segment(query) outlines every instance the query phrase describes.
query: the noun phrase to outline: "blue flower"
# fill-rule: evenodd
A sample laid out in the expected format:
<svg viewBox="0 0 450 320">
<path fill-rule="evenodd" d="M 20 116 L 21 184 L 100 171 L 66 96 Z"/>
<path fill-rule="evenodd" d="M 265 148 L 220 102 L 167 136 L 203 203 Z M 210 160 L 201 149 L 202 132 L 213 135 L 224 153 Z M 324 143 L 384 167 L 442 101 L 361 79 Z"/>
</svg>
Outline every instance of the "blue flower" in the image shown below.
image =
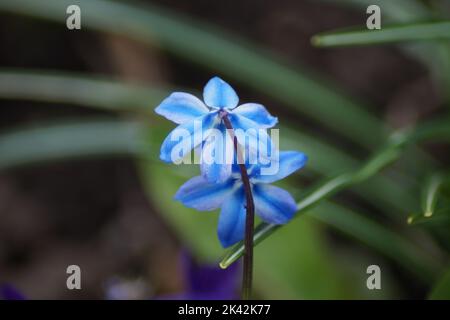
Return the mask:
<svg viewBox="0 0 450 320">
<path fill-rule="evenodd" d="M 246 103 L 238 106 L 239 99 L 236 93 L 230 85 L 218 77 L 213 77 L 206 85 L 203 92 L 203 102 L 192 94 L 181 92 L 175 92 L 165 99 L 154 111 L 179 125 L 167 136 L 161 147 L 160 158 L 167 163 L 180 162 L 193 148 L 202 147 L 201 159 L 205 158 L 213 148 L 212 161 L 201 161 L 201 174 L 209 182 L 222 182 L 227 180 L 232 172 L 232 161 L 225 161 L 225 158 L 230 156 L 234 152 L 232 140 L 225 127 L 221 115 L 226 114 L 230 120 L 234 130 L 241 129 L 249 136 L 241 137 L 237 136 L 240 144 L 243 144 L 241 140 L 247 138 L 245 147 L 254 148 L 264 148 L 271 151 L 271 143 L 266 131 L 277 123 L 277 118 L 270 115 L 263 105 L 255 103 Z M 212 128 L 218 130 L 224 139 L 220 141 L 214 136 Z"/>
<path fill-rule="evenodd" d="M 221 207 L 218 226 L 218 237 L 223 247 L 228 247 L 243 239 L 244 235 L 246 211 L 245 206 L 245 193 L 239 171 L 235 164 L 230 178 L 223 182 L 214 184 L 210 183 L 202 176 L 195 177 L 186 182 L 176 193 L 175 198 L 186 206 L 201 211 L 210 211 Z M 248 166 L 247 169 L 251 184 L 255 207 L 255 212 L 264 222 L 275 224 L 283 224 L 288 222 L 293 216 L 296 210 L 296 202 L 286 190 L 269 184 L 286 177 L 304 166 L 307 160 L 306 155 L 300 152 L 290 151 L 279 152 L 278 169 L 275 174 L 265 174 L 264 167 L 258 164 Z"/>
</svg>

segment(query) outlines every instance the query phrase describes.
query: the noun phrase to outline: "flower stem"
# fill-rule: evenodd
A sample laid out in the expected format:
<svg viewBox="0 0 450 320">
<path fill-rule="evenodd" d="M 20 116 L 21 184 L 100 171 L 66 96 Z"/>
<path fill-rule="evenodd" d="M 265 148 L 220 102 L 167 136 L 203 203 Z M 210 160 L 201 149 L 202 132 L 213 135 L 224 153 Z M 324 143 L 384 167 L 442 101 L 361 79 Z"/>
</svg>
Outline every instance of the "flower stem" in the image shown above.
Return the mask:
<svg viewBox="0 0 450 320">
<path fill-rule="evenodd" d="M 243 157 L 242 151 L 239 146 L 237 138 L 234 133 L 234 130 L 226 112 L 222 111 L 220 115 L 233 140 L 234 146 L 243 183 L 246 199 L 246 222 L 245 227 L 244 250 L 243 280 L 242 287 L 242 299 L 246 300 L 250 299 L 252 287 L 253 267 L 253 245 L 254 223 L 254 216 L 255 214 L 253 197 L 249 178 Z"/>
</svg>

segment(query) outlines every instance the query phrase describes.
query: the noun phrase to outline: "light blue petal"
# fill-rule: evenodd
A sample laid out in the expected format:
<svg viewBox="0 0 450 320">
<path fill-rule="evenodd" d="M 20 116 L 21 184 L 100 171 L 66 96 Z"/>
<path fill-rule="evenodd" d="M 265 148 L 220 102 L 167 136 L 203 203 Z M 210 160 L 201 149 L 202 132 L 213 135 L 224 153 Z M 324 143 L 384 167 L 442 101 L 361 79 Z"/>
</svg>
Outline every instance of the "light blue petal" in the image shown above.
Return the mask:
<svg viewBox="0 0 450 320">
<path fill-rule="evenodd" d="M 252 182 L 265 183 L 271 183 L 282 179 L 288 176 L 294 172 L 304 167 L 307 161 L 307 157 L 304 153 L 295 151 L 280 151 L 279 154 L 279 160 L 273 159 L 269 165 L 263 166 L 257 166 L 257 168 L 252 171 L 251 178 Z M 262 170 L 265 166 L 266 170 Z M 269 171 L 269 166 L 271 168 Z"/>
<path fill-rule="evenodd" d="M 270 128 L 276 125 L 278 121 L 277 117 L 273 117 L 266 109 L 263 105 L 255 103 L 246 103 L 235 108 L 232 112 L 238 115 L 246 118 L 254 122 L 256 127 L 257 126 L 260 128 Z"/>
<path fill-rule="evenodd" d="M 182 203 L 186 206 L 201 211 L 210 211 L 219 208 L 222 204 L 227 196 L 229 196 L 233 189 L 232 188 L 235 182 L 231 179 L 222 184 L 210 184 L 200 175 L 189 180 L 179 188 L 174 198 Z"/>
<path fill-rule="evenodd" d="M 168 97 L 164 100 L 161 103 L 155 110 L 156 113 L 178 124 L 186 123 L 204 115 L 209 112 L 209 110 L 200 99 L 190 94 L 181 92 L 174 92 Z"/>
<path fill-rule="evenodd" d="M 267 132 L 268 130 L 255 127 L 255 122 L 237 114 L 230 113 L 229 118 L 239 143 L 241 145 L 246 161 L 250 164 L 259 163 L 259 160 L 268 158 L 273 152 L 271 139 Z"/>
<path fill-rule="evenodd" d="M 225 108 L 231 109 L 237 106 L 239 99 L 236 93 L 232 87 L 227 83 L 218 77 L 213 77 L 209 81 L 204 88 L 203 94 L 205 103 L 210 107 Z"/>
<path fill-rule="evenodd" d="M 204 176 L 207 181 L 211 183 L 220 183 L 230 178 L 232 171 L 232 165 L 234 158 L 234 148 L 233 141 L 223 125 L 220 125 L 219 128 L 215 129 L 214 133 L 209 134 L 207 139 L 203 145 L 200 165 L 202 176 Z"/>
<path fill-rule="evenodd" d="M 243 188 L 241 187 L 224 200 L 219 218 L 218 229 L 218 237 L 223 247 L 228 247 L 240 241 L 244 238 L 246 213 L 245 204 L 245 194 Z"/>
<path fill-rule="evenodd" d="M 169 163 L 176 163 L 182 160 L 190 151 L 201 143 L 205 138 L 203 132 L 204 132 L 214 126 L 217 118 L 217 112 L 213 112 L 201 117 L 187 123 L 181 124 L 172 131 L 171 131 L 162 144 L 160 152 L 160 159 Z"/>
<path fill-rule="evenodd" d="M 261 184 L 255 184 L 253 190 L 255 209 L 256 213 L 264 222 L 275 224 L 283 224 L 288 222 L 293 216 L 297 209 L 295 201 L 289 193 L 285 190 L 271 185 Z"/>
</svg>

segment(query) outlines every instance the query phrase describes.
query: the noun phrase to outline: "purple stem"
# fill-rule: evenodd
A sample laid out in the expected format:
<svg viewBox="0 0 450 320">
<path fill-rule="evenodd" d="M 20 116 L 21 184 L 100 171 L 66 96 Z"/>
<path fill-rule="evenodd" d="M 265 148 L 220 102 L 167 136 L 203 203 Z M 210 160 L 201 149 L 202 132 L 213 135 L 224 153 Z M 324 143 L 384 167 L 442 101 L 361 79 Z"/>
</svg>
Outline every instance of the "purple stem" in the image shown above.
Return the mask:
<svg viewBox="0 0 450 320">
<path fill-rule="evenodd" d="M 242 298 L 246 300 L 250 299 L 252 286 L 253 268 L 253 245 L 254 223 L 254 214 L 255 216 L 254 202 L 249 177 L 243 159 L 242 151 L 239 147 L 237 138 L 234 134 L 234 130 L 226 111 L 221 111 L 220 116 L 223 120 L 225 125 L 233 140 L 234 146 L 243 183 L 246 199 L 246 219 L 244 245 L 244 253 L 242 293 Z"/>
</svg>

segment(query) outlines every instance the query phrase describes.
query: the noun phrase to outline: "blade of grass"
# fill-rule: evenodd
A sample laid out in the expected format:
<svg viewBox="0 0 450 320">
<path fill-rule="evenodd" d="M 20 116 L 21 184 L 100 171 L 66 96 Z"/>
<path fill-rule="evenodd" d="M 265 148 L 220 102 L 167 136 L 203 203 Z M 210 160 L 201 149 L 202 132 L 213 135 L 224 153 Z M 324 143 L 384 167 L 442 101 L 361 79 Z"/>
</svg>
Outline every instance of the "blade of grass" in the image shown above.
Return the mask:
<svg viewBox="0 0 450 320">
<path fill-rule="evenodd" d="M 425 191 L 423 197 L 422 203 L 424 215 L 428 217 L 432 215 L 436 207 L 439 190 L 442 185 L 444 181 L 444 174 L 437 174 L 433 175 L 428 183 Z"/>
<path fill-rule="evenodd" d="M 41 101 L 55 103 L 68 103 L 83 106 L 92 106 L 111 111 L 136 111 L 154 115 L 154 106 L 160 103 L 167 95 L 170 91 L 147 86 L 129 85 L 123 82 L 117 81 L 106 77 L 64 72 L 52 72 L 40 70 L 32 70 L 0 69 L 0 98 Z"/>
<path fill-rule="evenodd" d="M 106 120 L 85 121 L 81 122 L 75 120 L 63 123 L 50 123 L 36 127 L 20 127 L 0 134 L 0 169 L 7 169 L 25 165 L 30 165 L 66 159 L 113 155 L 135 155 L 142 152 L 139 138 L 140 126 L 135 122 L 129 122 L 104 119 Z"/>
<path fill-rule="evenodd" d="M 347 31 L 335 31 L 323 33 L 316 35 L 312 38 L 312 44 L 318 47 L 356 46 L 357 45 L 369 45 L 391 43 L 419 41 L 424 41 L 450 39 L 450 21 L 436 22 L 409 24 L 394 26 L 386 26 L 379 30 L 372 30 L 362 29 Z"/>
<path fill-rule="evenodd" d="M 154 6 L 133 6 L 128 3 L 99 0 L 58 0 L 41 0 L 37 2 L 32 0 L 0 1 L 0 10 L 42 18 L 65 23 L 66 16 L 60 12 L 65 12 L 68 5 L 76 3 L 82 8 L 83 20 L 83 27 L 105 32 L 123 35 L 149 45 L 160 45 L 173 54 L 196 63 L 262 92 L 290 106 L 338 132 L 365 148 L 376 145 L 384 138 L 381 122 L 366 111 L 365 106 L 356 103 L 345 96 L 323 85 L 314 75 L 308 76 L 309 72 L 296 67 L 288 66 L 281 60 L 273 56 L 235 36 L 231 36 L 222 31 L 207 24 L 203 24 Z"/>
<path fill-rule="evenodd" d="M 432 216 L 426 216 L 422 213 L 414 215 L 412 215 L 407 219 L 407 223 L 412 226 L 444 226 L 446 229 L 450 224 L 450 208 L 446 208 L 444 209 L 440 209 L 436 210 Z M 448 235 L 447 231 L 446 233 L 447 237 Z"/>
<path fill-rule="evenodd" d="M 439 69 L 440 67 L 440 72 L 437 72 L 439 81 L 440 88 L 442 93 L 446 98 L 448 102 L 450 102 L 450 42 L 447 41 L 440 44 L 439 49 L 438 47 L 439 61 L 442 62 L 438 64 Z M 450 107 L 450 103 L 446 103 L 448 107 Z"/>
<path fill-rule="evenodd" d="M 407 220 L 408 224 L 415 224 L 444 221 L 445 222 L 450 220 L 450 215 L 446 214 L 450 212 L 450 208 L 445 214 L 435 214 L 436 209 L 441 187 L 442 187 L 445 181 L 446 175 L 442 173 L 434 173 L 428 180 L 423 190 L 422 197 L 422 212 L 419 214 L 414 214 L 409 216 Z"/>
</svg>

